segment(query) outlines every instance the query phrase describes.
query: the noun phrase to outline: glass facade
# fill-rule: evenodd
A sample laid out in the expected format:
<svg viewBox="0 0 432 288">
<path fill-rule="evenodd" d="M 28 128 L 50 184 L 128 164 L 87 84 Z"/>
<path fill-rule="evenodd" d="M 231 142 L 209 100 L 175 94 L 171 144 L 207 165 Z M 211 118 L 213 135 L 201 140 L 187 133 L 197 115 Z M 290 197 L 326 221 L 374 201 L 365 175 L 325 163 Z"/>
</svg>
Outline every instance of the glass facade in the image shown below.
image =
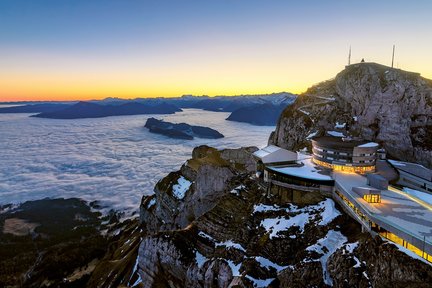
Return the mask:
<svg viewBox="0 0 432 288">
<path fill-rule="evenodd" d="M 344 165 L 332 164 L 313 158 L 313 162 L 321 166 L 332 169 L 335 171 L 351 173 L 359 173 L 363 174 L 369 172 L 374 172 L 375 170 L 375 165 L 367 166 L 354 166 Z"/>
</svg>

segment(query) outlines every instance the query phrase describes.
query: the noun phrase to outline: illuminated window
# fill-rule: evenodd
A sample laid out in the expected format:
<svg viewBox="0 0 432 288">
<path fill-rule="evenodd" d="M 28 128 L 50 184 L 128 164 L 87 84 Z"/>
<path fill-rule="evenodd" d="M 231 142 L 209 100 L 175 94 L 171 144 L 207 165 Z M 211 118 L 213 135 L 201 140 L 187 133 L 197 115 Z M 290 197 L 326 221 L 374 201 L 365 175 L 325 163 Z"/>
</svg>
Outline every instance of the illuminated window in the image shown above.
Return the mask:
<svg viewBox="0 0 432 288">
<path fill-rule="evenodd" d="M 380 195 L 378 194 L 366 194 L 368 195 L 364 195 L 363 198 L 365 200 L 369 203 L 379 203 L 381 202 L 380 197 Z"/>
<path fill-rule="evenodd" d="M 375 171 L 375 165 L 369 166 L 359 166 L 361 167 L 355 166 L 349 166 L 332 164 L 313 158 L 312 161 L 316 164 L 324 167 L 333 169 L 334 171 L 338 171 L 350 173 L 360 173 L 362 174 Z M 327 158 L 328 159 L 331 157 Z"/>
</svg>

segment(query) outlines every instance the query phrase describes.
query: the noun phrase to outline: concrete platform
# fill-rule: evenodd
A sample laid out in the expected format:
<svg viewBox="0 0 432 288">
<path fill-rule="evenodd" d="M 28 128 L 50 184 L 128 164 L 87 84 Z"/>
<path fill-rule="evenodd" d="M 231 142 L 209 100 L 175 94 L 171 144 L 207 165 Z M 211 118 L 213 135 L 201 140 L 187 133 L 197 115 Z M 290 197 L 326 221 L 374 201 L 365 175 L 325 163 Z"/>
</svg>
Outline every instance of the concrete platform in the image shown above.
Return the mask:
<svg viewBox="0 0 432 288">
<path fill-rule="evenodd" d="M 391 187 L 387 190 L 381 190 L 381 203 L 368 203 L 359 195 L 351 190 L 354 187 L 368 187 L 366 177 L 358 174 L 350 174 L 338 172 L 333 172 L 333 177 L 336 183 L 336 189 L 349 199 L 353 204 L 373 222 L 419 248 L 424 250 L 427 254 L 432 254 L 432 206 L 415 200 L 404 192 Z"/>
</svg>

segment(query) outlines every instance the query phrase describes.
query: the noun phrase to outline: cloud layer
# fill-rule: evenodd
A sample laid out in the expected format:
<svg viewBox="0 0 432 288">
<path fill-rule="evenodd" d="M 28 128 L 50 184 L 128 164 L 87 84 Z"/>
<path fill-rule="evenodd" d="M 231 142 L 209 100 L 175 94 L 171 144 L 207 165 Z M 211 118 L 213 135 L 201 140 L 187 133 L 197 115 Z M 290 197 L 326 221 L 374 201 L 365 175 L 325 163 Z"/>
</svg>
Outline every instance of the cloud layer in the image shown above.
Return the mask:
<svg viewBox="0 0 432 288">
<path fill-rule="evenodd" d="M 193 147 L 204 144 L 220 148 L 228 147 L 233 148 L 253 145 L 264 146 L 273 127 L 261 127 L 224 120 L 229 113 L 208 112 L 199 110 L 189 109 L 183 112 L 172 115 L 161 115 L 157 117 L 171 122 L 186 122 L 193 125 L 201 125 L 214 128 L 226 136 L 221 139 L 198 139 L 190 141 L 171 139 L 161 135 L 149 133 L 143 126 L 148 116 L 122 116 L 96 119 L 62 120 L 31 118 L 26 114 L 4 114 L 0 116 L 0 204 L 15 203 L 47 197 L 79 197 L 89 201 L 98 200 L 108 207 L 132 212 L 137 210 L 142 196 L 153 193 L 154 184 L 169 172 L 178 169 L 182 163 L 190 157 Z"/>
</svg>

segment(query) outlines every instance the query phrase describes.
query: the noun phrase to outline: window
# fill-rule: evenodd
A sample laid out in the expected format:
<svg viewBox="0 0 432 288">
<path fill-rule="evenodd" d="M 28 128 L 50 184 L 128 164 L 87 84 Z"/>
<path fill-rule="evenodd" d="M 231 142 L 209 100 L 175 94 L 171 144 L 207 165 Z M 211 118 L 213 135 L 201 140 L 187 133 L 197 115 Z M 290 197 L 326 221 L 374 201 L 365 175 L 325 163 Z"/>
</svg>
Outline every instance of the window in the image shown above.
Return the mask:
<svg viewBox="0 0 432 288">
<path fill-rule="evenodd" d="M 367 194 L 363 196 L 364 200 L 365 200 L 369 203 L 378 203 L 382 202 L 380 200 L 380 195 L 378 194 Z"/>
</svg>

